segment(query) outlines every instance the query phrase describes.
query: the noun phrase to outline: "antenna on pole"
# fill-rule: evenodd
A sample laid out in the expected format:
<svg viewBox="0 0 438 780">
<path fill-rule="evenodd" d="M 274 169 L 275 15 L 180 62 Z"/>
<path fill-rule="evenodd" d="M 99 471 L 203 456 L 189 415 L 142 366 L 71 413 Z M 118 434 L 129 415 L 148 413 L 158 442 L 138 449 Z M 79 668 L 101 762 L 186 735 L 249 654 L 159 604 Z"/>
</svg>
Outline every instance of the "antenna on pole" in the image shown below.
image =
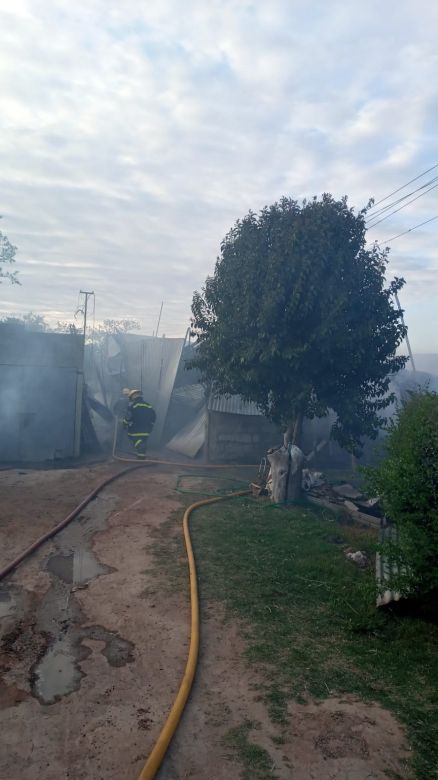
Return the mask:
<svg viewBox="0 0 438 780">
<path fill-rule="evenodd" d="M 155 331 L 155 336 L 158 337 L 158 333 L 161 319 L 164 302 L 163 300 L 161 303 L 160 311 L 157 324 L 156 333 Z"/>
<path fill-rule="evenodd" d="M 406 332 L 406 336 L 405 338 L 412 367 L 414 374 L 416 371 L 415 363 L 410 344 L 407 331 Z M 395 290 L 394 294 L 397 305 L 399 310 L 401 314 L 401 319 L 404 326 L 405 324 L 403 313 L 397 292 Z"/>
</svg>

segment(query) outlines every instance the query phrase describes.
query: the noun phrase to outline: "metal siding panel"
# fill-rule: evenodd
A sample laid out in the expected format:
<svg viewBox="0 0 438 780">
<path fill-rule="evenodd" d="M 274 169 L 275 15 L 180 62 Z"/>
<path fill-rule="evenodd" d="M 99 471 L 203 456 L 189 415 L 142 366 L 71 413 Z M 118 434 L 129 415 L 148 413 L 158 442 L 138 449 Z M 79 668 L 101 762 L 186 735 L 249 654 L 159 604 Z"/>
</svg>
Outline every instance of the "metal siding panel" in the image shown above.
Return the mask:
<svg viewBox="0 0 438 780">
<path fill-rule="evenodd" d="M 30 365 L 38 367 L 49 366 L 81 368 L 83 351 L 82 336 L 73 334 L 61 334 L 32 332 L 24 329 L 8 326 L 4 326 L 0 325 L 0 366 L 12 365 L 19 365 L 26 366 Z"/>
<path fill-rule="evenodd" d="M 399 567 L 397 563 L 390 561 L 389 557 L 378 552 L 376 554 L 376 577 L 377 585 L 381 587 L 387 583 L 392 574 L 398 575 L 407 573 L 404 567 Z M 397 545 L 398 541 L 398 530 L 396 526 L 392 525 L 384 518 L 382 522 L 379 538 L 380 543 L 389 541 Z M 390 603 L 401 599 L 401 594 L 388 588 L 377 596 L 376 603 L 377 607 L 384 606 Z"/>
<path fill-rule="evenodd" d="M 52 367 L 14 366 L 3 372 L 1 385 L 2 393 L 0 415 L 0 460 L 40 461 L 74 456 L 74 440 L 77 373 L 75 369 L 63 369 Z M 7 397 L 3 392 L 7 386 Z"/>
<path fill-rule="evenodd" d="M 263 414 L 255 403 L 244 401 L 240 395 L 233 395 L 228 397 L 224 396 L 214 397 L 210 398 L 208 406 L 209 411 L 212 411 L 221 413 L 242 415 L 249 416 L 263 416 Z"/>
<path fill-rule="evenodd" d="M 17 370 L 15 367 L 3 366 L 0 372 L 0 460 L 5 461 L 15 461 L 19 459 L 19 426 L 17 388 L 15 377 Z"/>
<path fill-rule="evenodd" d="M 185 339 L 174 339 L 145 337 L 133 335 L 122 335 L 115 338 L 121 349 L 125 365 L 127 380 L 130 387 L 142 387 L 145 400 L 152 404 L 157 414 L 157 419 L 151 439 L 152 446 L 158 446 L 161 442 L 164 425 Z"/>
<path fill-rule="evenodd" d="M 207 411 L 204 407 L 197 416 L 169 441 L 166 446 L 170 450 L 184 455 L 188 457 L 194 458 L 205 443 L 206 435 Z"/>
<path fill-rule="evenodd" d="M 203 386 L 199 384 L 181 386 L 173 390 L 172 396 L 172 400 L 180 401 L 194 407 L 201 405 L 205 402 L 205 391 Z"/>
</svg>

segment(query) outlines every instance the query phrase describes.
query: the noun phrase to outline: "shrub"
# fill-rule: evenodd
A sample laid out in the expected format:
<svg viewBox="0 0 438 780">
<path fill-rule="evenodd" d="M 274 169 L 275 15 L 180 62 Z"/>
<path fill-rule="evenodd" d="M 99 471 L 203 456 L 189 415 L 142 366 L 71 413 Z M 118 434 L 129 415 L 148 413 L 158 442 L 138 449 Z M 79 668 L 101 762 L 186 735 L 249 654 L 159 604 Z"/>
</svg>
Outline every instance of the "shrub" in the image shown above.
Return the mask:
<svg viewBox="0 0 438 780">
<path fill-rule="evenodd" d="M 369 487 L 376 493 L 382 496 L 384 511 L 398 528 L 398 540 L 396 544 L 382 545 L 383 551 L 404 568 L 404 573 L 393 577 L 390 587 L 397 588 L 404 594 L 411 593 L 423 594 L 438 588 L 438 396 L 435 392 L 421 391 L 412 394 L 399 410 L 389 428 L 389 432 L 384 446 L 385 456 L 380 466 L 366 469 Z"/>
</svg>

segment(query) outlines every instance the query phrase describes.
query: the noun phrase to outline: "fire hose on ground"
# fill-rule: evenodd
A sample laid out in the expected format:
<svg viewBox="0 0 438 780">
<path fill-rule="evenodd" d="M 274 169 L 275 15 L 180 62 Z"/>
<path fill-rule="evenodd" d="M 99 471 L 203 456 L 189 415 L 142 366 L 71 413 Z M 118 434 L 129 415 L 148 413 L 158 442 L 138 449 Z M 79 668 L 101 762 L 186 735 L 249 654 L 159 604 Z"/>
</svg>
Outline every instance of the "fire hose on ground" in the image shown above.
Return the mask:
<svg viewBox="0 0 438 780">
<path fill-rule="evenodd" d="M 188 561 L 191 611 L 190 646 L 184 673 L 179 689 L 167 719 L 149 756 L 137 780 L 153 780 L 163 760 L 185 708 L 192 687 L 197 665 L 199 646 L 199 598 L 197 580 L 196 564 L 191 540 L 189 523 L 192 512 L 200 507 L 248 494 L 248 489 L 211 498 L 205 498 L 190 505 L 185 511 L 183 518 L 183 531 Z M 60 522 L 39 538 L 11 562 L 0 570 L 0 581 L 13 571 L 28 557 L 80 515 L 83 509 L 107 486 L 123 476 L 155 463 L 206 468 L 206 464 L 175 464 L 170 461 L 149 460 L 129 467 L 105 479 L 71 512 Z M 208 464 L 212 468 L 219 467 Z"/>
<path fill-rule="evenodd" d="M 147 457 L 145 462 L 148 463 L 158 465 L 170 465 L 185 468 L 221 469 L 230 469 L 230 464 L 216 464 L 193 462 L 188 461 L 184 462 L 179 462 L 170 460 L 151 458 Z M 117 450 L 118 429 L 120 420 L 115 418 L 112 453 L 113 458 L 118 461 L 125 462 L 138 463 L 139 461 L 138 457 L 133 458 L 125 457 L 116 454 Z M 259 468 L 260 464 L 232 464 L 231 468 Z"/>
</svg>

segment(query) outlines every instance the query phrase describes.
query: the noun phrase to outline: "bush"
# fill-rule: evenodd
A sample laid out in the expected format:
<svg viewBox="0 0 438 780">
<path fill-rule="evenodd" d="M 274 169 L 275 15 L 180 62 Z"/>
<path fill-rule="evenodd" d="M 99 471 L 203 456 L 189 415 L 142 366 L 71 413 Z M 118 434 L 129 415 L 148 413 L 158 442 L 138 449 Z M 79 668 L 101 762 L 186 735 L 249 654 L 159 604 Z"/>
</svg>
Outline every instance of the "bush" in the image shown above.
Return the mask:
<svg viewBox="0 0 438 780">
<path fill-rule="evenodd" d="M 426 391 L 413 393 L 398 411 L 395 420 L 390 424 L 389 433 L 384 445 L 385 457 L 380 466 L 366 469 L 368 483 L 373 492 L 382 496 L 384 511 L 397 527 L 399 539 L 396 545 L 382 545 L 383 551 L 404 568 L 403 573 L 394 577 L 390 585 L 405 594 L 410 593 L 424 594 L 438 588 L 438 394 Z"/>
</svg>

